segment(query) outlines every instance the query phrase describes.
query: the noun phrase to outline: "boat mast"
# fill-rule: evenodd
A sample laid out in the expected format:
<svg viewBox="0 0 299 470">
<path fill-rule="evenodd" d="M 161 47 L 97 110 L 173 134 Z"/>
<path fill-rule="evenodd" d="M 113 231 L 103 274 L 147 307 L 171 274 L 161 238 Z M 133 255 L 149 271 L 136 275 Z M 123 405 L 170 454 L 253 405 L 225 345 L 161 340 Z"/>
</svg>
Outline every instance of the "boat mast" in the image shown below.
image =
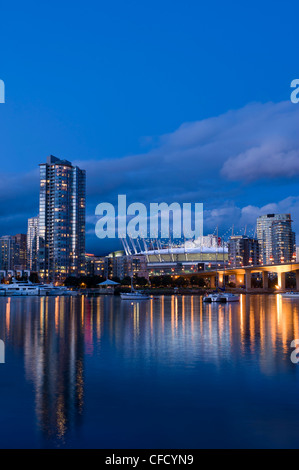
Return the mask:
<svg viewBox="0 0 299 470">
<path fill-rule="evenodd" d="M 217 287 L 217 291 L 219 286 L 218 279 L 218 226 L 217 224 L 217 228 L 216 237 L 217 237 L 216 244 L 216 275 Z"/>
</svg>

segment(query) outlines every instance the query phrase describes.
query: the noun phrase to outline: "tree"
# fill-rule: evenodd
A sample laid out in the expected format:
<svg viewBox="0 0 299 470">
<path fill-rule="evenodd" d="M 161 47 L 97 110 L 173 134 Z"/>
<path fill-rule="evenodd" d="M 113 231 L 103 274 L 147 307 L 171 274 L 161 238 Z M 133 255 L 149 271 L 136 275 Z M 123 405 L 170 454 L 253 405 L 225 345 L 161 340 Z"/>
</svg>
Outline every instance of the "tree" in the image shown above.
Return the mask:
<svg viewBox="0 0 299 470">
<path fill-rule="evenodd" d="M 176 279 L 175 280 L 175 286 L 178 287 L 187 287 L 188 285 L 188 280 L 182 276 L 181 276 Z"/>
<path fill-rule="evenodd" d="M 155 287 L 160 287 L 162 282 L 161 277 L 162 276 L 152 276 L 151 278 L 150 276 L 150 281 L 152 286 Z"/>
<path fill-rule="evenodd" d="M 163 275 L 165 276 L 161 276 L 161 284 L 163 287 L 167 287 L 172 285 L 172 279 L 170 275 Z"/>
<path fill-rule="evenodd" d="M 201 287 L 206 287 L 205 279 L 201 277 L 199 277 L 198 280 L 198 286 Z"/>
<path fill-rule="evenodd" d="M 139 287 L 140 286 L 144 287 L 148 285 L 148 280 L 144 277 L 142 277 L 136 276 L 135 281 L 136 279 L 136 283 Z"/>
<path fill-rule="evenodd" d="M 126 286 L 132 285 L 131 284 L 131 277 L 129 276 L 125 276 L 121 281 L 121 285 Z"/>
<path fill-rule="evenodd" d="M 190 280 L 191 284 L 191 285 L 201 287 L 205 287 L 205 281 L 203 277 L 200 277 L 195 275 L 193 276 L 192 276 Z"/>
<path fill-rule="evenodd" d="M 39 279 L 38 274 L 37 272 L 31 272 L 29 277 L 29 281 L 33 283 L 39 283 Z"/>
</svg>

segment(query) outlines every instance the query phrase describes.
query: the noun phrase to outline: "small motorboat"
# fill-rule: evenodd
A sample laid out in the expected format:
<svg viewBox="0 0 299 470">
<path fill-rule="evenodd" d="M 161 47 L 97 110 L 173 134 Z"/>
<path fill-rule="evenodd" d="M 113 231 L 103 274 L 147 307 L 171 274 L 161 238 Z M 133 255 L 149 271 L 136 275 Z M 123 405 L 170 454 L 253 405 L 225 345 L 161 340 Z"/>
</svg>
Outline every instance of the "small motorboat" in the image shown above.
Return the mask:
<svg viewBox="0 0 299 470">
<path fill-rule="evenodd" d="M 228 302 L 238 302 L 240 300 L 240 296 L 232 293 L 224 293 L 220 295 L 223 297 L 225 297 L 227 303 Z"/>
</svg>

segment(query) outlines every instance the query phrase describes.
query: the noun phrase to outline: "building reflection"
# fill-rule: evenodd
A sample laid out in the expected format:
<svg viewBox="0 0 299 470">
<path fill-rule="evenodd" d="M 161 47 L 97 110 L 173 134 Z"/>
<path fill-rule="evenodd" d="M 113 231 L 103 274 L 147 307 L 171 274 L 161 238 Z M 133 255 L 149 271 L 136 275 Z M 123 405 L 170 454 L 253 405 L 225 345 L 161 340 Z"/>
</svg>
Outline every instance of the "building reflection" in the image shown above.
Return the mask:
<svg viewBox="0 0 299 470">
<path fill-rule="evenodd" d="M 5 298 L 6 304 L 5 326 L 4 328 L 6 339 L 16 351 L 22 348 L 24 353 L 25 378 L 33 383 L 35 396 L 35 408 L 38 424 L 44 436 L 51 439 L 63 440 L 68 430 L 79 423 L 83 412 L 84 396 L 84 331 L 81 323 L 80 310 L 80 303 L 74 298 L 67 299 L 63 297 L 43 297 L 39 298 Z"/>
<path fill-rule="evenodd" d="M 298 316 L 299 312 L 298 305 L 280 296 L 255 295 L 249 296 L 242 295 L 239 303 L 225 304 L 203 304 L 199 296 L 165 296 L 145 302 L 126 302 L 120 304 L 118 313 L 110 317 L 110 326 L 114 345 L 126 357 L 130 356 L 140 361 L 144 358 L 155 356 L 159 361 L 172 367 L 182 363 L 189 367 L 199 361 L 212 362 L 220 366 L 226 361 L 234 362 L 251 361 L 266 374 L 271 374 L 279 367 L 292 368 L 289 358 L 291 341 L 299 336 Z"/>
<path fill-rule="evenodd" d="M 295 370 L 289 358 L 291 340 L 299 338 L 299 303 L 290 299 L 282 299 L 280 295 L 242 295 L 239 303 L 227 304 L 203 304 L 199 296 L 163 296 L 146 301 L 136 302 L 122 301 L 111 296 L 68 298 L 3 298 L 0 308 L 0 335 L 16 354 L 23 351 L 26 379 L 33 384 L 35 396 L 35 409 L 39 427 L 45 437 L 58 443 L 64 441 L 70 431 L 80 427 L 84 416 L 85 384 L 85 374 L 87 365 L 100 368 L 105 355 L 116 362 L 118 369 L 131 363 L 136 367 L 148 364 L 170 368 L 194 368 L 202 362 L 222 368 L 226 364 L 258 367 L 263 374 L 270 375 L 282 370 Z"/>
</svg>

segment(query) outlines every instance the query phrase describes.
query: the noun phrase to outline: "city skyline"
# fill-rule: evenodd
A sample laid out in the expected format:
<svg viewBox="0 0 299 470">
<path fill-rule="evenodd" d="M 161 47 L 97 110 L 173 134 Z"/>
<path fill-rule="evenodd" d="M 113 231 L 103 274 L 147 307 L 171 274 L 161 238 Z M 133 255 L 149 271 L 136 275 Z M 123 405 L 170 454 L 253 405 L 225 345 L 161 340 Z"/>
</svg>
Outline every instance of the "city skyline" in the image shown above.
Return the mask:
<svg viewBox="0 0 299 470">
<path fill-rule="evenodd" d="M 291 214 L 284 214 L 280 213 L 274 214 L 269 214 L 266 210 L 270 206 L 266 206 L 263 211 L 263 214 L 257 216 L 254 223 L 249 224 L 247 223 L 253 219 L 244 220 L 244 226 L 237 229 L 235 229 L 235 219 L 229 220 L 230 227 L 226 231 L 226 227 L 221 233 L 221 226 L 216 225 L 214 228 L 213 234 L 218 233 L 225 243 L 233 236 L 244 236 L 258 239 L 259 226 L 258 225 L 260 220 L 270 217 L 278 216 L 278 220 L 285 220 L 291 223 L 297 222 L 292 219 Z M 29 217 L 26 221 L 28 242 L 27 251 L 30 258 L 32 255 L 32 247 L 30 247 L 30 243 L 32 243 L 32 235 L 30 230 L 35 230 L 35 225 L 39 226 L 39 212 L 36 216 Z M 64 159 L 60 159 L 51 155 L 47 157 L 47 164 L 39 164 L 40 167 L 47 167 L 48 165 L 65 164 L 68 166 L 73 166 L 70 162 Z M 292 241 L 294 241 L 294 245 L 296 245 L 296 232 L 292 230 Z M 16 235 L 5 233 L 0 233 L 0 237 L 11 236 L 18 236 L 18 234 Z M 170 221 L 170 238 L 168 239 L 177 238 L 172 236 L 172 227 Z M 43 184 L 40 185 L 39 200 L 39 206 L 41 203 L 41 189 Z M 72 168 L 77 168 L 84 173 L 84 182 L 85 180 L 86 170 L 81 170 L 75 166 Z M 271 253 L 267 251 L 267 255 L 265 259 L 269 262 L 269 257 Z M 85 207 L 86 203 L 85 198 L 85 188 L 84 191 L 84 215 L 85 213 Z M 124 238 L 115 235 L 115 239 L 121 239 Z M 92 251 L 85 247 L 85 253 Z M 208 235 L 208 231 L 204 231 L 204 235 Z M 85 223 L 88 216 L 84 217 Z M 100 257 L 103 253 L 97 253 Z M 158 236 L 160 240 L 164 237 Z M 270 226 L 273 220 L 270 220 Z M 24 230 L 19 232 L 23 234 Z M 118 251 L 113 249 L 109 251 Z M 184 236 L 182 239 L 187 240 Z M 84 232 L 85 230 L 85 225 L 84 226 Z"/>
<path fill-rule="evenodd" d="M 297 449 L 299 338 L 299 74 L 297 56 L 299 3 L 254 0 L 250 2 L 182 0 L 122 1 L 35 2 L 17 0 L 1 4 L 0 133 L 1 177 L 0 196 L 0 393 L 2 430 L 0 448 L 13 450 L 45 449 L 49 456 L 52 450 L 97 449 L 100 466 L 120 464 L 141 469 L 150 465 L 199 465 L 201 453 L 231 450 Z"/>
<path fill-rule="evenodd" d="M 260 215 L 271 213 L 292 213 L 295 231 L 299 231 L 299 197 L 295 188 L 297 169 L 295 149 L 284 152 L 281 146 L 296 147 L 296 131 L 299 118 L 299 107 L 287 102 L 282 104 L 255 105 L 212 119 L 184 126 L 174 133 L 162 138 L 158 147 L 147 154 L 109 160 L 91 161 L 84 160 L 76 161 L 71 158 L 75 165 L 86 168 L 87 174 L 86 241 L 88 251 L 105 253 L 121 247 L 120 242 L 100 241 L 95 236 L 94 227 L 96 222 L 95 209 L 100 202 L 106 201 L 116 205 L 118 194 L 127 194 L 128 204 L 138 200 L 146 205 L 150 202 L 186 202 L 192 200 L 204 203 L 204 232 L 209 233 L 218 225 L 224 232 L 230 228 L 229 220 L 234 220 L 235 230 L 241 230 L 247 225 L 248 229 L 254 227 L 256 218 Z M 28 172 L 5 176 L 1 191 L 3 199 L 6 203 L 0 215 L 0 229 L 3 233 L 3 226 L 15 233 L 22 231 L 27 218 L 32 217 L 36 211 L 35 206 L 38 199 L 38 171 L 27 168 Z M 261 150 L 240 150 L 243 146 L 236 134 L 238 128 L 252 125 L 255 129 L 249 140 L 257 139 L 256 145 Z M 267 133 L 274 124 L 271 134 L 277 133 L 276 139 L 284 142 L 278 146 L 276 156 L 277 164 L 271 162 L 275 145 L 270 144 L 271 136 L 263 142 L 258 134 L 260 126 L 264 129 L 262 133 Z M 236 158 L 231 157 L 229 151 L 225 149 L 226 159 L 219 172 L 220 159 L 211 157 L 221 151 L 221 145 L 231 147 L 237 145 L 240 149 Z M 263 167 L 255 162 L 263 159 L 263 152 L 269 154 Z M 187 159 L 191 152 L 190 163 L 181 167 L 181 163 Z M 241 120 L 230 129 L 230 121 Z M 8 208 L 16 207 L 16 213 L 12 215 Z M 220 126 L 221 130 L 215 135 L 214 128 Z M 202 134 L 211 134 L 210 141 L 206 142 L 207 136 Z M 198 161 L 197 153 L 202 153 L 203 157 Z M 252 124 L 252 118 L 261 120 Z M 168 158 L 173 162 L 170 166 L 167 162 Z M 67 156 L 57 154 L 60 159 Z M 190 189 L 186 190 L 187 181 Z M 227 141 L 229 133 L 233 134 Z M 170 156 L 165 160 L 168 151 Z M 288 132 L 292 138 L 287 138 Z"/>
</svg>

